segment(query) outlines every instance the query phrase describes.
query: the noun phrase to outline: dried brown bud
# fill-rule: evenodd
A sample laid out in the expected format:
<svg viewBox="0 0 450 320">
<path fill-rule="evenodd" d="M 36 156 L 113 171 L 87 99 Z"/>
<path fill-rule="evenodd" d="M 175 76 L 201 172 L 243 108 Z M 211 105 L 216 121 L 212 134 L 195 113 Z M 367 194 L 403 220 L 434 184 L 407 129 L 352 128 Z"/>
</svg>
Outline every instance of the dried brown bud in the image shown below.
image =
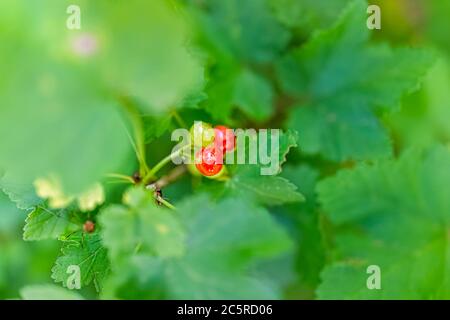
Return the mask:
<svg viewBox="0 0 450 320">
<path fill-rule="evenodd" d="M 135 184 L 139 184 L 142 180 L 142 178 L 139 173 L 140 172 L 135 172 L 132 177 L 135 183 Z"/>
</svg>

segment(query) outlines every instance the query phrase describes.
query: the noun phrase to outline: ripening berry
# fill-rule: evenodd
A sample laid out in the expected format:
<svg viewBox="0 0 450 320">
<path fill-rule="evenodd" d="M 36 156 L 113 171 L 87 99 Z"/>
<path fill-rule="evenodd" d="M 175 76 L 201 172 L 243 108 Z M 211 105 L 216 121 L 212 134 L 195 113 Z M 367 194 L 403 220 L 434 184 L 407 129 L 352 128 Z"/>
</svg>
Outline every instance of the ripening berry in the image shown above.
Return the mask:
<svg viewBox="0 0 450 320">
<path fill-rule="evenodd" d="M 216 149 L 211 147 L 207 147 L 201 149 L 196 155 L 195 159 L 196 165 L 197 170 L 203 175 L 209 177 L 215 176 L 219 174 L 223 169 L 223 163 L 219 159 L 216 153 Z"/>
<path fill-rule="evenodd" d="M 90 222 L 89 220 L 84 223 L 83 228 L 84 232 L 89 233 L 93 233 L 95 230 L 95 223 L 91 221 Z"/>
<path fill-rule="evenodd" d="M 220 150 L 223 150 L 224 153 L 229 152 L 234 150 L 235 146 L 235 142 L 236 138 L 233 131 L 225 126 L 219 125 L 214 128 L 215 130 L 215 147 Z"/>
<path fill-rule="evenodd" d="M 210 124 L 204 122 L 198 121 L 196 121 L 190 130 L 191 138 L 191 140 L 196 147 L 205 147 L 209 145 L 214 141 L 215 136 L 214 138 L 215 131 L 211 126 Z"/>
</svg>

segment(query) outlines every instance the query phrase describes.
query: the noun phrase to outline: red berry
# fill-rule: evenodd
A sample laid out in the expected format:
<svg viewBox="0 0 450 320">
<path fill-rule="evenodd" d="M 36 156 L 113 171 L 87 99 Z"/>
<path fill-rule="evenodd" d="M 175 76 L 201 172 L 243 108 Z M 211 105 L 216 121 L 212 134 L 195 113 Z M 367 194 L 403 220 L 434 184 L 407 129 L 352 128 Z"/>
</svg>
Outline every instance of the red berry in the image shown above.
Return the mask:
<svg viewBox="0 0 450 320">
<path fill-rule="evenodd" d="M 212 147 L 203 147 L 198 153 L 197 151 L 195 162 L 196 167 L 201 174 L 208 177 L 217 175 L 221 172 L 223 168 L 223 164 L 220 159 L 220 155 L 216 155 L 216 149 Z"/>
<path fill-rule="evenodd" d="M 83 230 L 87 233 L 93 233 L 95 230 L 95 223 L 91 221 L 90 222 L 89 220 L 85 222 L 83 226 Z"/>
<path fill-rule="evenodd" d="M 225 152 L 228 152 L 234 150 L 235 146 L 235 142 L 236 138 L 233 131 L 225 126 L 219 125 L 214 128 L 215 130 L 215 145 L 217 149 L 222 150 Z"/>
</svg>

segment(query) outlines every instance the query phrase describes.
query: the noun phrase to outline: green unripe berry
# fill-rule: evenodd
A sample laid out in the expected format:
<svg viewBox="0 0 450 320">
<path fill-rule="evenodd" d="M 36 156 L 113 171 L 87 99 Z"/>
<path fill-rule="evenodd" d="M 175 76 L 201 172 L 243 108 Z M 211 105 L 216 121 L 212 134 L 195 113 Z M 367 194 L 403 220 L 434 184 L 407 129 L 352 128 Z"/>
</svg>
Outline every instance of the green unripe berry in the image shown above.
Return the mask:
<svg viewBox="0 0 450 320">
<path fill-rule="evenodd" d="M 192 144 L 197 147 L 205 147 L 213 143 L 215 138 L 215 132 L 211 125 L 200 121 L 196 121 L 190 130 L 191 140 Z"/>
<path fill-rule="evenodd" d="M 198 170 L 195 165 L 196 164 L 187 164 L 186 166 L 189 172 L 194 176 L 199 177 L 203 175 L 198 171 Z"/>
</svg>

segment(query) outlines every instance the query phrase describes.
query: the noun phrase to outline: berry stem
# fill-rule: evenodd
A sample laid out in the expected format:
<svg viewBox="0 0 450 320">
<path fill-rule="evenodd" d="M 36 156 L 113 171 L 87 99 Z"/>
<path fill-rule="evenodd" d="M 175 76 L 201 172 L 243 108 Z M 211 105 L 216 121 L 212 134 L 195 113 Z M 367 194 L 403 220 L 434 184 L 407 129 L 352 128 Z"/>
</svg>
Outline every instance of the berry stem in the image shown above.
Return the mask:
<svg viewBox="0 0 450 320">
<path fill-rule="evenodd" d="M 138 243 L 137 244 L 134 250 L 134 254 L 137 254 L 140 250 L 142 246 L 142 241 L 141 241 Z"/>
<path fill-rule="evenodd" d="M 155 174 L 167 164 L 172 161 L 172 158 L 177 156 L 181 154 L 186 150 L 191 148 L 190 144 L 187 145 L 182 147 L 176 151 L 172 153 L 163 159 L 152 168 L 145 176 L 143 180 L 144 185 L 148 184 L 151 180 L 155 178 Z"/>
<path fill-rule="evenodd" d="M 155 188 L 157 189 L 161 189 L 167 186 L 178 179 L 180 177 L 184 174 L 187 170 L 185 165 L 181 165 L 177 167 L 176 167 L 172 170 L 166 175 L 162 177 L 157 181 L 154 184 Z"/>
<path fill-rule="evenodd" d="M 184 128 L 187 128 L 187 125 L 186 124 L 179 114 L 176 110 L 173 110 L 172 113 L 172 115 L 178 124 L 179 125 Z"/>
<path fill-rule="evenodd" d="M 158 195 L 157 197 L 156 195 L 156 200 L 160 203 L 164 205 L 170 209 L 175 210 L 176 210 L 176 207 L 174 206 L 162 197 Z"/>
<path fill-rule="evenodd" d="M 142 120 L 138 110 L 134 104 L 126 97 L 121 97 L 120 100 L 129 117 L 132 124 L 133 129 L 134 141 L 133 145 L 139 163 L 139 167 L 140 175 L 143 176 L 150 170 L 147 164 L 146 159 L 144 132 Z"/>
<path fill-rule="evenodd" d="M 110 173 L 106 175 L 109 178 L 117 179 L 121 181 L 129 182 L 129 183 L 133 184 L 135 183 L 132 177 L 126 175 L 114 173 Z"/>
</svg>

